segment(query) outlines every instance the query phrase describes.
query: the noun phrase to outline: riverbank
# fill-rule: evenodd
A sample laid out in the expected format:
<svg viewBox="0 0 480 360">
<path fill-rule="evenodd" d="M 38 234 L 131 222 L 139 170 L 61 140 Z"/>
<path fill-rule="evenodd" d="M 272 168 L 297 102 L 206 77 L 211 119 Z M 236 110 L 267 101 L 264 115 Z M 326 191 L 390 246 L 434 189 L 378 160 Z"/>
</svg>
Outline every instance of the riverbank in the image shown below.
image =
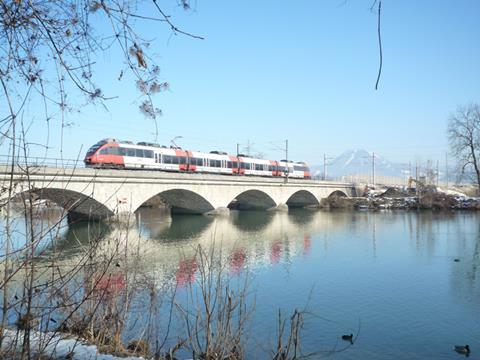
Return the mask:
<svg viewBox="0 0 480 360">
<path fill-rule="evenodd" d="M 475 211 L 480 210 L 480 198 L 468 196 L 461 192 L 433 187 L 419 191 L 414 191 L 406 189 L 393 187 L 388 187 L 380 189 L 366 189 L 361 197 L 352 198 L 340 197 L 332 197 L 324 200 L 321 205 L 322 208 L 339 209 L 366 210 L 381 210 L 385 209 L 398 210 L 416 210 L 420 209 L 437 210 L 468 210 Z"/>
</svg>

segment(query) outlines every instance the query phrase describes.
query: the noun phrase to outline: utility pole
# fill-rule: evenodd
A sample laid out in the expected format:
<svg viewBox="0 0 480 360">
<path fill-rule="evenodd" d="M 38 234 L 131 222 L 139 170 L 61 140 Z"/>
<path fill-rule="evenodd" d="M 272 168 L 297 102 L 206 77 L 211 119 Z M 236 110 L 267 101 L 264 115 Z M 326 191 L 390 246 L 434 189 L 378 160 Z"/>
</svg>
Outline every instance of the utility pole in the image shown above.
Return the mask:
<svg viewBox="0 0 480 360">
<path fill-rule="evenodd" d="M 288 163 L 288 140 L 289 139 L 285 140 L 285 154 L 286 160 Z"/>
<path fill-rule="evenodd" d="M 449 180 L 448 163 L 448 153 L 445 153 L 445 165 L 446 181 L 446 188 L 448 189 L 449 184 Z"/>
<path fill-rule="evenodd" d="M 326 180 L 327 176 L 327 172 L 326 159 L 326 155 L 324 152 L 324 162 L 323 166 L 324 164 L 323 168 L 324 172 L 323 170 L 323 180 Z"/>
<path fill-rule="evenodd" d="M 372 179 L 373 187 L 375 190 L 375 154 L 373 151 L 372 156 Z"/>
<path fill-rule="evenodd" d="M 287 183 L 288 181 L 289 172 L 288 163 L 288 139 L 286 139 L 285 142 L 285 155 L 287 164 L 286 165 L 286 177 L 285 179 Z"/>
<path fill-rule="evenodd" d="M 438 188 L 439 182 L 439 162 L 437 159 L 436 168 L 436 185 Z"/>
<path fill-rule="evenodd" d="M 239 154 L 239 148 L 240 144 L 238 142 L 236 145 L 236 149 L 237 157 Z"/>
<path fill-rule="evenodd" d="M 418 162 L 416 162 L 415 167 L 415 192 L 417 197 L 419 196 L 419 192 L 418 175 Z"/>
<path fill-rule="evenodd" d="M 248 157 L 251 157 L 251 151 L 254 144 L 252 143 L 251 142 L 249 138 L 247 141 L 246 152 Z"/>
<path fill-rule="evenodd" d="M 412 178 L 412 172 L 411 161 L 409 161 L 409 167 L 407 184 L 411 183 L 410 182 L 410 180 L 408 179 Z"/>
<path fill-rule="evenodd" d="M 324 160 L 323 167 L 323 180 L 327 180 L 328 174 L 328 165 L 330 165 L 329 161 L 335 159 L 332 157 L 328 157 L 324 152 L 323 162 Z"/>
</svg>

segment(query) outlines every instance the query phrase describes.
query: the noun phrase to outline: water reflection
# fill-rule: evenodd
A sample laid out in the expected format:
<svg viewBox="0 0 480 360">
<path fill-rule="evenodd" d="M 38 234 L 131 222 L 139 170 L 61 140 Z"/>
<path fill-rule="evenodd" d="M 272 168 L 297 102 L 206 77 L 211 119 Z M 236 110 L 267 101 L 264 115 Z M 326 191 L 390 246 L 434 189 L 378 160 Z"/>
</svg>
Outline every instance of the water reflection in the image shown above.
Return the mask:
<svg viewBox="0 0 480 360">
<path fill-rule="evenodd" d="M 241 231 L 244 232 L 256 232 L 260 231 L 268 226 L 268 225 L 277 214 L 273 212 L 263 211 L 237 211 L 233 210 L 231 218 L 231 223 Z"/>
<path fill-rule="evenodd" d="M 137 210 L 137 225 L 149 238 L 159 240 L 163 242 L 172 242 L 191 239 L 198 237 L 209 228 L 213 221 L 212 217 L 193 215 L 171 215 L 166 209 L 147 208 Z"/>
<path fill-rule="evenodd" d="M 55 245 L 60 258 L 61 259 L 67 259 L 73 256 L 83 249 L 87 247 L 89 242 L 103 241 L 106 237 L 111 237 L 111 233 L 115 231 L 112 225 L 101 222 L 77 222 L 79 223 L 70 224 L 61 241 L 57 241 Z M 50 246 L 44 255 L 48 255 L 52 249 Z"/>
<path fill-rule="evenodd" d="M 318 211 L 316 211 L 312 209 L 304 209 L 298 208 L 300 209 L 293 209 L 289 212 L 289 216 L 288 216 L 291 222 L 296 224 L 299 225 L 305 225 L 312 221 L 315 216 L 317 212 Z"/>
<path fill-rule="evenodd" d="M 198 245 L 207 248 L 213 244 L 222 250 L 225 260 L 224 265 L 234 279 L 245 269 L 252 271 L 257 287 L 257 307 L 254 326 L 258 334 L 269 334 L 275 326 L 275 310 L 301 307 L 308 300 L 315 312 L 332 322 L 311 319 L 304 340 L 305 348 L 318 350 L 320 333 L 326 347 L 334 345 L 340 333 L 357 331 L 359 318 L 362 322 L 362 333 L 357 343 L 348 351 L 336 354 L 339 359 L 383 359 L 385 354 L 381 349 L 388 348 L 393 359 L 408 359 L 412 357 L 446 359 L 451 355 L 451 343 L 467 343 L 479 349 L 479 340 L 473 335 L 480 333 L 480 325 L 477 320 L 480 309 L 480 216 L 476 213 L 456 212 L 353 212 L 345 211 L 325 212 L 296 209 L 289 212 L 231 212 L 229 216 L 209 217 L 188 215 L 174 216 L 159 209 L 140 209 L 137 215 L 137 225 L 128 232 L 117 226 L 78 224 L 69 228 L 59 246 L 66 257 L 73 257 L 86 238 L 107 233 L 106 240 L 122 241 L 139 250 L 144 268 L 154 274 L 159 286 L 178 286 L 180 290 L 194 283 L 200 267 L 196 255 Z M 405 347 L 419 347 L 419 354 L 405 353 Z"/>
<path fill-rule="evenodd" d="M 10 246 L 15 256 L 21 258 L 23 255 L 22 251 L 28 247 L 30 249 L 32 239 L 35 239 L 35 254 L 40 255 L 60 239 L 63 239 L 68 230 L 65 211 L 61 208 L 55 207 L 43 208 L 39 207 L 27 208 L 22 208 L 19 204 L 15 204 L 12 208 L 12 215 L 9 220 L 10 242 Z M 3 245 L 7 240 L 7 218 L 1 215 L 0 222 L 3 231 L 0 237 L 0 241 Z M 4 256 L 5 247 L 0 245 L 0 256 Z"/>
</svg>

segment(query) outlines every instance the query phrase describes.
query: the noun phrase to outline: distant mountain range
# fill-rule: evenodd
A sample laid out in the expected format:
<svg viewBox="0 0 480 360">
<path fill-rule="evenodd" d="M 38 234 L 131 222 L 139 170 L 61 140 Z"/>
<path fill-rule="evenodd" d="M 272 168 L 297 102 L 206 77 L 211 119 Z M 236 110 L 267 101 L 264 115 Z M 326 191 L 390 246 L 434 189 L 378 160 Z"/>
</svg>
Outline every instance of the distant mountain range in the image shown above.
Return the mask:
<svg viewBox="0 0 480 360">
<path fill-rule="evenodd" d="M 373 154 L 363 149 L 356 149 L 346 151 L 334 159 L 327 159 L 327 177 L 330 178 L 359 174 L 371 174 L 373 170 Z M 403 177 L 408 176 L 409 170 L 409 164 L 394 163 L 375 153 L 375 173 L 382 176 Z M 311 165 L 313 175 L 317 177 L 323 177 L 324 168 L 323 164 Z"/>
<path fill-rule="evenodd" d="M 327 159 L 327 179 L 335 179 L 351 176 L 359 181 L 370 181 L 372 177 L 373 154 L 363 149 L 356 149 L 352 150 L 347 150 L 337 157 Z M 415 164 L 396 163 L 388 160 L 375 152 L 375 171 L 376 181 L 384 181 L 388 182 L 390 178 L 396 178 L 398 182 L 405 184 L 411 172 L 411 176 L 415 178 Z M 474 178 L 471 170 L 461 177 L 453 158 L 449 164 L 448 173 L 448 182 L 452 183 L 455 182 L 470 183 Z M 418 165 L 418 177 L 426 176 L 428 181 L 437 181 L 435 176 L 437 163 L 430 163 L 430 170 L 427 169 L 427 164 L 423 163 Z M 313 176 L 317 178 L 323 178 L 324 170 L 323 163 L 310 165 Z M 438 182 L 447 182 L 445 164 L 439 164 L 438 175 Z M 351 180 L 344 179 L 346 182 Z"/>
</svg>

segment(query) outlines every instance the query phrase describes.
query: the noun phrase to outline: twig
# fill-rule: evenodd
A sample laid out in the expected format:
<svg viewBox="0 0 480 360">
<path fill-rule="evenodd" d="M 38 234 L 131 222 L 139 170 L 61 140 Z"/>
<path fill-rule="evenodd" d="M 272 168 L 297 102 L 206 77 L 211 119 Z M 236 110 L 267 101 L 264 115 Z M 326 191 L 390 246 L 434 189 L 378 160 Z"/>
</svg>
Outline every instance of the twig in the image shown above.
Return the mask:
<svg viewBox="0 0 480 360">
<path fill-rule="evenodd" d="M 377 26 L 378 41 L 379 45 L 379 65 L 377 78 L 375 86 L 375 90 L 378 90 L 378 87 L 381 75 L 383 62 L 382 44 L 381 35 L 381 7 L 382 1 L 380 0 L 378 2 L 378 13 L 377 17 L 378 21 Z"/>
</svg>

